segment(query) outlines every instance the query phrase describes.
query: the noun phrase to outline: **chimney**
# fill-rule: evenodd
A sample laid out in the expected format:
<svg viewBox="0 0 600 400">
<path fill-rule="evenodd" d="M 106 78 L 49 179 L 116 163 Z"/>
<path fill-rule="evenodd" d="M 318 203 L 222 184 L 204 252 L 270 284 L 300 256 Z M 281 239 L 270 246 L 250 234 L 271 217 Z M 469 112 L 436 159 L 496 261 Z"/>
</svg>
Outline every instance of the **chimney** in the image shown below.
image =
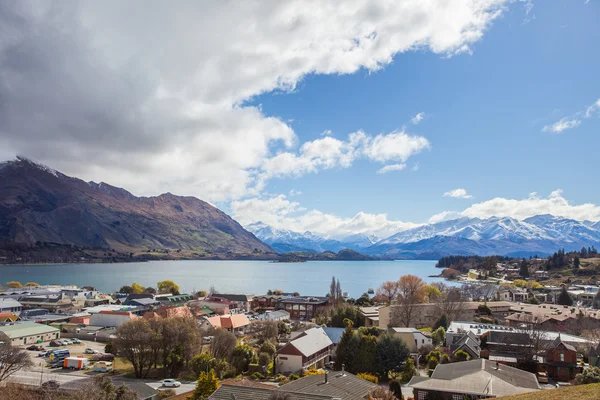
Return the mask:
<svg viewBox="0 0 600 400">
<path fill-rule="evenodd" d="M 328 372 L 325 372 L 324 377 L 324 383 L 327 384 L 328 382 Z"/>
<path fill-rule="evenodd" d="M 341 372 L 342 372 L 341 374 L 342 376 L 345 375 L 345 364 L 342 364 L 342 368 Z"/>
</svg>

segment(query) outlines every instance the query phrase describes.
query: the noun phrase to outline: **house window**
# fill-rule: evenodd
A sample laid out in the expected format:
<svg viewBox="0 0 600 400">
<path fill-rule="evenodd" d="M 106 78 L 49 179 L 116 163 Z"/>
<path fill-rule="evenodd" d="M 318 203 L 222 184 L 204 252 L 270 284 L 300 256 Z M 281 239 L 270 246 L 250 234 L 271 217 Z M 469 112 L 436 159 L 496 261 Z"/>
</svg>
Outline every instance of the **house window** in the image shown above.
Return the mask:
<svg viewBox="0 0 600 400">
<path fill-rule="evenodd" d="M 418 400 L 426 400 L 428 396 L 428 392 L 419 391 L 418 396 Z"/>
<path fill-rule="evenodd" d="M 452 395 L 452 400 L 463 400 L 464 398 L 462 394 L 456 394 Z"/>
<path fill-rule="evenodd" d="M 560 356 L 560 361 L 563 362 L 565 361 L 565 357 L 564 352 L 561 351 Z"/>
</svg>

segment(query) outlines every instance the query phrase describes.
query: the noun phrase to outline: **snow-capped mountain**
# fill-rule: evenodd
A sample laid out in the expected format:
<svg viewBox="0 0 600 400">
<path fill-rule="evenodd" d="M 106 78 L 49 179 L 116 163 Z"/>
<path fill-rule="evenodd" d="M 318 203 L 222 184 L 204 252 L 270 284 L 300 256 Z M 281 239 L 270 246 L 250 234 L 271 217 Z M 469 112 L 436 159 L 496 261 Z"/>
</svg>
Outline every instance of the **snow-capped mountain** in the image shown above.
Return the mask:
<svg viewBox="0 0 600 400">
<path fill-rule="evenodd" d="M 368 254 L 400 258 L 434 258 L 442 255 L 455 254 L 504 255 L 551 254 L 561 247 L 570 250 L 579 249 L 584 246 L 600 246 L 600 222 L 580 222 L 575 220 L 544 214 L 521 220 L 508 217 L 493 217 L 485 219 L 465 217 L 453 220 L 424 225 L 400 232 L 381 240 L 374 236 L 362 233 L 351 235 L 338 240 L 327 239 L 310 232 L 300 233 L 287 230 L 279 230 L 262 223 L 252 224 L 246 228 L 278 251 L 338 251 L 344 247 Z"/>
</svg>

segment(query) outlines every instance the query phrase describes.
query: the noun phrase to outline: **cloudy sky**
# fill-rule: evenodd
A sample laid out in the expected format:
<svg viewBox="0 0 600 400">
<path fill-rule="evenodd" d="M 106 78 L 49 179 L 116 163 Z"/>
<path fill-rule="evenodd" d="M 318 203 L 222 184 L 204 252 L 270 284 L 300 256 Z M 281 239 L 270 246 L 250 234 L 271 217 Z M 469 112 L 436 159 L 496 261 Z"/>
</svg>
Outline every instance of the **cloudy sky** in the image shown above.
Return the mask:
<svg viewBox="0 0 600 400">
<path fill-rule="evenodd" d="M 464 216 L 504 215 L 522 218 L 545 212 L 582 220 L 600 220 L 600 187 L 596 182 L 600 138 L 600 81 L 598 77 L 600 30 L 600 0 L 496 0 L 284 1 L 202 2 L 116 1 L 0 1 L 0 159 L 5 160 L 20 154 L 86 180 L 103 181 L 126 188 L 137 195 L 156 195 L 164 192 L 201 197 L 223 209 L 245 224 L 261 220 L 277 227 L 335 235 L 364 231 L 382 236 L 423 223 Z"/>
</svg>

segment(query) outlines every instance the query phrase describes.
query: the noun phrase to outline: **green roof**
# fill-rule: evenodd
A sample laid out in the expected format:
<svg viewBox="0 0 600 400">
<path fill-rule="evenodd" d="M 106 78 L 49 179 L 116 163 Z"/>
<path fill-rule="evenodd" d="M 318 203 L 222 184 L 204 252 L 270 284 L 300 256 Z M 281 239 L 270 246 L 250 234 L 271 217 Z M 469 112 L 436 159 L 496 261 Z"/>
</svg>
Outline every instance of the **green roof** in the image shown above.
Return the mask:
<svg viewBox="0 0 600 400">
<path fill-rule="evenodd" d="M 0 326 L 0 332 L 4 333 L 9 339 L 13 339 L 32 336 L 33 335 L 39 335 L 49 333 L 59 332 L 59 329 L 46 325 L 34 323 L 23 323 L 19 324 Z"/>
</svg>

